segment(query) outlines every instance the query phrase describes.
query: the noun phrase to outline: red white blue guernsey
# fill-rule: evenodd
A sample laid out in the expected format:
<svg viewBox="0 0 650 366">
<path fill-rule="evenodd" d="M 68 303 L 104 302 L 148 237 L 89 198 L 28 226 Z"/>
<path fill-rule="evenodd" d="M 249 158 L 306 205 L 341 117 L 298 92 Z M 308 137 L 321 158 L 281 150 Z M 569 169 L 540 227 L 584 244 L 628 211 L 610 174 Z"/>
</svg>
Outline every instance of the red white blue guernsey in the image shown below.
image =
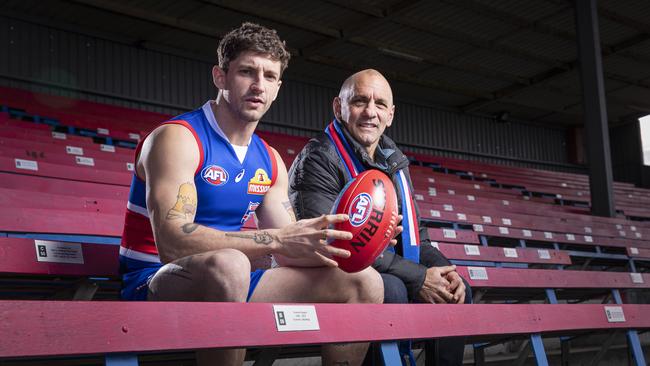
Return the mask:
<svg viewBox="0 0 650 366">
<path fill-rule="evenodd" d="M 266 192 L 273 184 L 277 175 L 277 165 L 275 157 L 269 146 L 257 135 L 253 135 L 249 143 L 243 162 L 240 161 L 234 149 L 218 126 L 211 108 L 210 101 L 201 108 L 176 117 L 162 124 L 176 124 L 184 126 L 192 132 L 197 142 L 200 153 L 200 163 L 195 172 L 194 181 L 198 197 L 198 206 L 194 222 L 209 227 L 223 231 L 238 231 L 262 201 Z M 146 204 L 146 183 L 134 173 L 127 206 L 124 229 L 120 250 L 120 257 L 142 262 L 160 263 Z M 142 141 L 135 152 L 138 157 Z"/>
</svg>

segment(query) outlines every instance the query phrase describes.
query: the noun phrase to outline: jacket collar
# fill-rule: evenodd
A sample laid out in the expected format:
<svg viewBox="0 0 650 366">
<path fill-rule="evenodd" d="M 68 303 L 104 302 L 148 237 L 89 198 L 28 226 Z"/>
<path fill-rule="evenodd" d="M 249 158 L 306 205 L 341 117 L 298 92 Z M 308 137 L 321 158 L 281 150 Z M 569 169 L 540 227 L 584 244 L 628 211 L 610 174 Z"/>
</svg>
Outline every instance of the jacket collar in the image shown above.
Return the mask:
<svg viewBox="0 0 650 366">
<path fill-rule="evenodd" d="M 371 160 L 369 155 L 366 151 L 364 147 L 359 144 L 348 131 L 346 124 L 334 119 L 334 122 L 339 124 L 340 128 L 344 135 L 348 143 L 353 149 L 355 154 L 364 166 L 380 170 L 392 175 L 399 170 L 406 168 L 409 164 L 409 160 L 399 149 L 393 140 L 384 134 L 380 138 L 378 146 L 375 152 L 375 160 Z"/>
</svg>

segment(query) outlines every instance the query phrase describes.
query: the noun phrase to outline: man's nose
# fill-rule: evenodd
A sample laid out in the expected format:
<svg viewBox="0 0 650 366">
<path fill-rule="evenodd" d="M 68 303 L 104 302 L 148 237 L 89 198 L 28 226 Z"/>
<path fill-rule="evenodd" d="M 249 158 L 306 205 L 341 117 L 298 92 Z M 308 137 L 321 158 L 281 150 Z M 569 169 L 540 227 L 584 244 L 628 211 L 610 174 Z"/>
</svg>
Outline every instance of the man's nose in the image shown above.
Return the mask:
<svg viewBox="0 0 650 366">
<path fill-rule="evenodd" d="M 251 84 L 251 91 L 256 94 L 260 94 L 264 92 L 263 88 L 259 82 L 255 82 Z"/>
<path fill-rule="evenodd" d="M 363 111 L 364 116 L 368 118 L 372 118 L 376 117 L 377 113 L 377 109 L 375 103 L 372 101 L 370 101 L 366 106 Z"/>
<path fill-rule="evenodd" d="M 263 81 L 263 75 L 261 74 L 256 74 L 251 85 L 251 91 L 255 93 L 256 94 L 260 94 L 264 92 Z"/>
</svg>

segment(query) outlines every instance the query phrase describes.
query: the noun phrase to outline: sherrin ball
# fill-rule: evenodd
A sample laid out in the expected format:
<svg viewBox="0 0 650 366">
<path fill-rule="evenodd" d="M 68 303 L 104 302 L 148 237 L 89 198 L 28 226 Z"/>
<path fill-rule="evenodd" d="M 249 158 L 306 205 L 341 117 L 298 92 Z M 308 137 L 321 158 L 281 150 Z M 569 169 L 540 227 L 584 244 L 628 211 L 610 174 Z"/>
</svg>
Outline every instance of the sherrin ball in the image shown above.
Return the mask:
<svg viewBox="0 0 650 366">
<path fill-rule="evenodd" d="M 351 254 L 350 258 L 333 257 L 341 269 L 350 273 L 361 271 L 372 264 L 375 260 L 384 250 L 392 238 L 397 225 L 397 197 L 393 183 L 388 176 L 379 170 L 372 169 L 364 171 L 346 185 L 340 193 L 332 209 L 332 213 L 349 215 L 349 220 L 332 226 L 333 229 L 352 232 L 353 236 L 352 240 L 333 240 L 328 243 L 339 248 L 348 250 Z"/>
</svg>

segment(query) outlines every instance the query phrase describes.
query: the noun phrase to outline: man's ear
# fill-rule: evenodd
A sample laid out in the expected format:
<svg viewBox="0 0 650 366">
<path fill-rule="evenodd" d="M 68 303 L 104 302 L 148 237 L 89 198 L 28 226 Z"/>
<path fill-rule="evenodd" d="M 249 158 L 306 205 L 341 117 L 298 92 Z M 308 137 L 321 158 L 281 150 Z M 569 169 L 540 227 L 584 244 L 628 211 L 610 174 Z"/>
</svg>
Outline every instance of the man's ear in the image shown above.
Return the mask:
<svg viewBox="0 0 650 366">
<path fill-rule="evenodd" d="M 395 107 L 393 104 L 390 109 L 389 117 L 387 122 L 386 126 L 389 127 L 393 124 L 392 123 L 394 116 L 395 111 Z"/>
<path fill-rule="evenodd" d="M 217 65 L 214 65 L 212 69 L 212 76 L 214 85 L 220 90 L 225 89 L 225 86 L 226 72 L 223 70 Z"/>
<path fill-rule="evenodd" d="M 341 98 L 337 96 L 337 97 L 334 98 L 333 103 L 333 110 L 335 118 L 341 122 Z"/>
</svg>

